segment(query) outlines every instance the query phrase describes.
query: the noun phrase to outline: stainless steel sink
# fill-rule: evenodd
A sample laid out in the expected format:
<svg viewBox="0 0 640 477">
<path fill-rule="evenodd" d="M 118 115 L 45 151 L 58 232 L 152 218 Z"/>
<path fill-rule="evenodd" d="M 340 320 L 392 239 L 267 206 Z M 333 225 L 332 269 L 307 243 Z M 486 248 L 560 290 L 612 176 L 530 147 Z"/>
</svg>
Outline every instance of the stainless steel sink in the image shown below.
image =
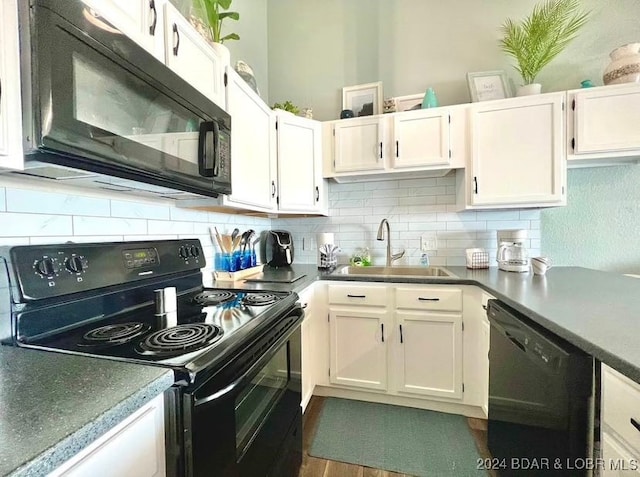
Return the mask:
<svg viewBox="0 0 640 477">
<path fill-rule="evenodd" d="M 383 277 L 451 277 L 458 278 L 446 268 L 440 267 L 410 267 L 406 266 L 390 267 L 372 266 L 364 267 L 342 266 L 332 273 L 336 275 Z"/>
</svg>

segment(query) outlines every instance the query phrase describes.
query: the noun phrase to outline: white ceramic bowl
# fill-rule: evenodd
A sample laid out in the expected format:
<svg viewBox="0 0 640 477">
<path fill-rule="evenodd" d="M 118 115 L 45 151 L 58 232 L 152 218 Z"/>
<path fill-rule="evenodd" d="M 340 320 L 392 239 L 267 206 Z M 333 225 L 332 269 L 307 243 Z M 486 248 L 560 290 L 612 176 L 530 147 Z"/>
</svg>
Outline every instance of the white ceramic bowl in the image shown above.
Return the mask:
<svg viewBox="0 0 640 477">
<path fill-rule="evenodd" d="M 534 274 L 540 275 L 544 275 L 549 268 L 551 268 L 551 265 L 539 260 L 533 259 L 532 258 L 531 263 Z"/>
</svg>

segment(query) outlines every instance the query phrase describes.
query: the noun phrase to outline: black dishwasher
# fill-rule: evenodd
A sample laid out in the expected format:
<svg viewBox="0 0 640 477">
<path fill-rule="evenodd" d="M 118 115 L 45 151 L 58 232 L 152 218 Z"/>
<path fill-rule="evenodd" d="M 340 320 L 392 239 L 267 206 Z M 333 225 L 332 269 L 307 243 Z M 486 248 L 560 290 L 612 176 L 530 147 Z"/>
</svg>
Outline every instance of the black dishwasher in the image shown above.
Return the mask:
<svg viewBox="0 0 640 477">
<path fill-rule="evenodd" d="M 488 440 L 489 450 L 493 458 L 489 464 L 502 476 L 550 475 L 567 476 L 586 475 L 592 465 L 591 452 L 591 420 L 593 369 L 593 358 L 557 336 L 544 329 L 498 300 L 490 300 L 487 313 L 490 322 Z"/>
</svg>

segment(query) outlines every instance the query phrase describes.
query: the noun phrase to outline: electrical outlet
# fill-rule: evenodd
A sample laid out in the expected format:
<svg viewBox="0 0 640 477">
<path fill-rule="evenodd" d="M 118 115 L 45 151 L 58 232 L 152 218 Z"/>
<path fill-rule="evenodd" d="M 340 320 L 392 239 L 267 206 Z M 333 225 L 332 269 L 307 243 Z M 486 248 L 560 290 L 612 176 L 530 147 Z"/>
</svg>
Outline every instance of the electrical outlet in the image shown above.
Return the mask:
<svg viewBox="0 0 640 477">
<path fill-rule="evenodd" d="M 421 236 L 421 251 L 425 252 L 430 251 L 434 251 L 438 249 L 437 242 L 437 238 L 435 233 L 426 233 Z"/>
</svg>

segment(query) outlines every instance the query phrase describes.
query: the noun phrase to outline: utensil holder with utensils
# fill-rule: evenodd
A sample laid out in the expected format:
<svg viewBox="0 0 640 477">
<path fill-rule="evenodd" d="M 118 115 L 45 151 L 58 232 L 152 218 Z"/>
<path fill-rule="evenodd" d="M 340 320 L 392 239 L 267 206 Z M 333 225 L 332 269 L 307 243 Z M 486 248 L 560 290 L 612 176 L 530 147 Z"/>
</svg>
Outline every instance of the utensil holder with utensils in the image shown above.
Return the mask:
<svg viewBox="0 0 640 477">
<path fill-rule="evenodd" d="M 257 266 L 257 258 L 255 250 L 255 241 L 251 241 L 255 234 L 254 230 L 250 229 L 241 234 L 238 229 L 234 229 L 233 233 L 229 235 L 225 234 L 220 234 L 216 227 L 214 227 L 215 232 L 209 229 L 211 240 L 214 246 L 217 244 L 221 251 L 214 254 L 214 268 L 216 271 L 229 272 L 235 272 L 252 268 Z M 256 268 L 256 273 L 260 272 Z"/>
<path fill-rule="evenodd" d="M 337 252 L 339 248 L 335 245 L 331 244 L 326 244 L 319 247 L 320 257 L 320 263 L 318 268 L 323 269 L 331 269 L 337 267 Z"/>
</svg>

